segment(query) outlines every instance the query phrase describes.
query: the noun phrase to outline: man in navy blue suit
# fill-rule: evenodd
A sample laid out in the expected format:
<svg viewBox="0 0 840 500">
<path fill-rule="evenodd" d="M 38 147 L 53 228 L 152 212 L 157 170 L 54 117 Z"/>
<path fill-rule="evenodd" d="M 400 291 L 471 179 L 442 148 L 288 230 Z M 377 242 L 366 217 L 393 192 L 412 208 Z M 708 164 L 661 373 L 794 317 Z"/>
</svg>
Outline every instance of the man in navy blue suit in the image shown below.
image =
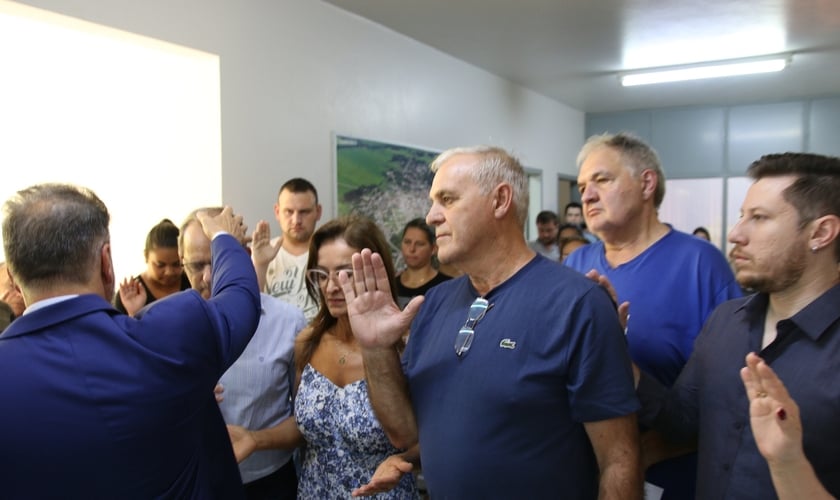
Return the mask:
<svg viewBox="0 0 840 500">
<path fill-rule="evenodd" d="M 243 498 L 243 491 L 229 439 L 212 392 L 217 380 L 246 347 L 259 321 L 260 301 L 254 268 L 239 241 L 247 229 L 228 207 L 217 216 L 198 215 L 202 226 L 212 243 L 212 297 L 207 301 L 194 291 L 186 291 L 157 302 L 136 319 L 118 313 L 109 302 L 115 290 L 106 207 L 92 191 L 70 185 L 46 184 L 23 189 L 4 204 L 2 231 L 10 274 L 23 294 L 27 309 L 0 337 L 0 402 L 0 498 Z"/>
</svg>

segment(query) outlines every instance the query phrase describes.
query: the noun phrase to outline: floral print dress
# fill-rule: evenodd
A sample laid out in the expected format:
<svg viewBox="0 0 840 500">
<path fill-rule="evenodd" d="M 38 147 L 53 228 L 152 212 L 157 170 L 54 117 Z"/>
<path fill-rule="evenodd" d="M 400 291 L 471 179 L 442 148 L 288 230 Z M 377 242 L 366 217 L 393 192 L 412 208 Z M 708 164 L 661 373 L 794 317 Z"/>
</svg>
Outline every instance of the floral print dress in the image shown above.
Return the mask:
<svg viewBox="0 0 840 500">
<path fill-rule="evenodd" d="M 307 363 L 303 371 L 295 403 L 295 414 L 298 425 L 307 443 L 304 453 L 298 490 L 298 499 L 305 500 L 350 499 L 352 490 L 362 485 L 367 484 L 378 466 L 385 458 L 399 451 L 389 441 L 375 416 L 369 402 L 366 381 L 362 379 L 340 388 Z M 378 499 L 418 499 L 413 476 L 407 473 L 392 491 L 371 497 Z"/>
</svg>

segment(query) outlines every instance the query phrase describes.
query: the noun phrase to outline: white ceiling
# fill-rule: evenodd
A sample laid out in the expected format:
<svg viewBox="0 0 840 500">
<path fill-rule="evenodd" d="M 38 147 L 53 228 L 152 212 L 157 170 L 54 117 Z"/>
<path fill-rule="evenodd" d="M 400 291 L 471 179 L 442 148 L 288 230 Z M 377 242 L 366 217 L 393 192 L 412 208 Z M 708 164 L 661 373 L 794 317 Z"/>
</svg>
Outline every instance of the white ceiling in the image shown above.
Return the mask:
<svg viewBox="0 0 840 500">
<path fill-rule="evenodd" d="M 586 112 L 605 112 L 675 106 L 743 103 L 840 94 L 840 0 L 414 0 L 324 0 L 340 8 L 359 15 L 532 90 Z M 794 52 L 793 63 L 781 73 L 625 88 L 620 86 L 616 73 L 633 69 L 788 52 Z"/>
</svg>

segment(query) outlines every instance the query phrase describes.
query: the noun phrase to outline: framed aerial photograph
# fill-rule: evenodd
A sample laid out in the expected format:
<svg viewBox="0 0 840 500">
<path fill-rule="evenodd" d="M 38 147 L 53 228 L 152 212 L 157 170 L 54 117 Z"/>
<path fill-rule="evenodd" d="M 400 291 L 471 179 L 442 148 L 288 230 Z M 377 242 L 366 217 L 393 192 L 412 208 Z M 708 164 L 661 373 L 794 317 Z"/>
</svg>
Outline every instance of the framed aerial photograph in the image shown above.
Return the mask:
<svg viewBox="0 0 840 500">
<path fill-rule="evenodd" d="M 336 178 L 338 215 L 359 214 L 369 217 L 377 223 L 388 239 L 397 269 L 403 268 L 400 250 L 401 232 L 407 222 L 417 217 L 425 218 L 430 206 L 428 195 L 433 176 L 428 166 L 439 153 L 431 150 L 345 136 L 336 134 L 335 139 Z"/>
</svg>

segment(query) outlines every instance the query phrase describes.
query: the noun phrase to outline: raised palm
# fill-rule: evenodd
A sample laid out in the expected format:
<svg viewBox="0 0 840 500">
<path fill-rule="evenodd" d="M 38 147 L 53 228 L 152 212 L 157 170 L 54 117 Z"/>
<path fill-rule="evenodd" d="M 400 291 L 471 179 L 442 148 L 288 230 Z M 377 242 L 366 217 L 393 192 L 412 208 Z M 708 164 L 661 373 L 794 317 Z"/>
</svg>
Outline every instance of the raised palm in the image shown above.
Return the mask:
<svg viewBox="0 0 840 500">
<path fill-rule="evenodd" d="M 252 235 L 251 250 L 252 248 L 252 259 L 256 266 L 268 265 L 276 256 L 282 246 L 282 236 L 273 244 L 271 243 L 270 226 L 266 221 L 259 221 Z"/>
<path fill-rule="evenodd" d="M 423 301 L 423 297 L 416 297 L 401 311 L 392 297 L 388 275 L 380 255 L 365 248 L 352 256 L 353 270 L 352 279 L 341 273 L 339 277 L 346 300 L 348 315 L 354 335 L 361 347 L 367 349 L 387 348 L 393 346 L 407 333 L 411 322 Z"/>
</svg>

